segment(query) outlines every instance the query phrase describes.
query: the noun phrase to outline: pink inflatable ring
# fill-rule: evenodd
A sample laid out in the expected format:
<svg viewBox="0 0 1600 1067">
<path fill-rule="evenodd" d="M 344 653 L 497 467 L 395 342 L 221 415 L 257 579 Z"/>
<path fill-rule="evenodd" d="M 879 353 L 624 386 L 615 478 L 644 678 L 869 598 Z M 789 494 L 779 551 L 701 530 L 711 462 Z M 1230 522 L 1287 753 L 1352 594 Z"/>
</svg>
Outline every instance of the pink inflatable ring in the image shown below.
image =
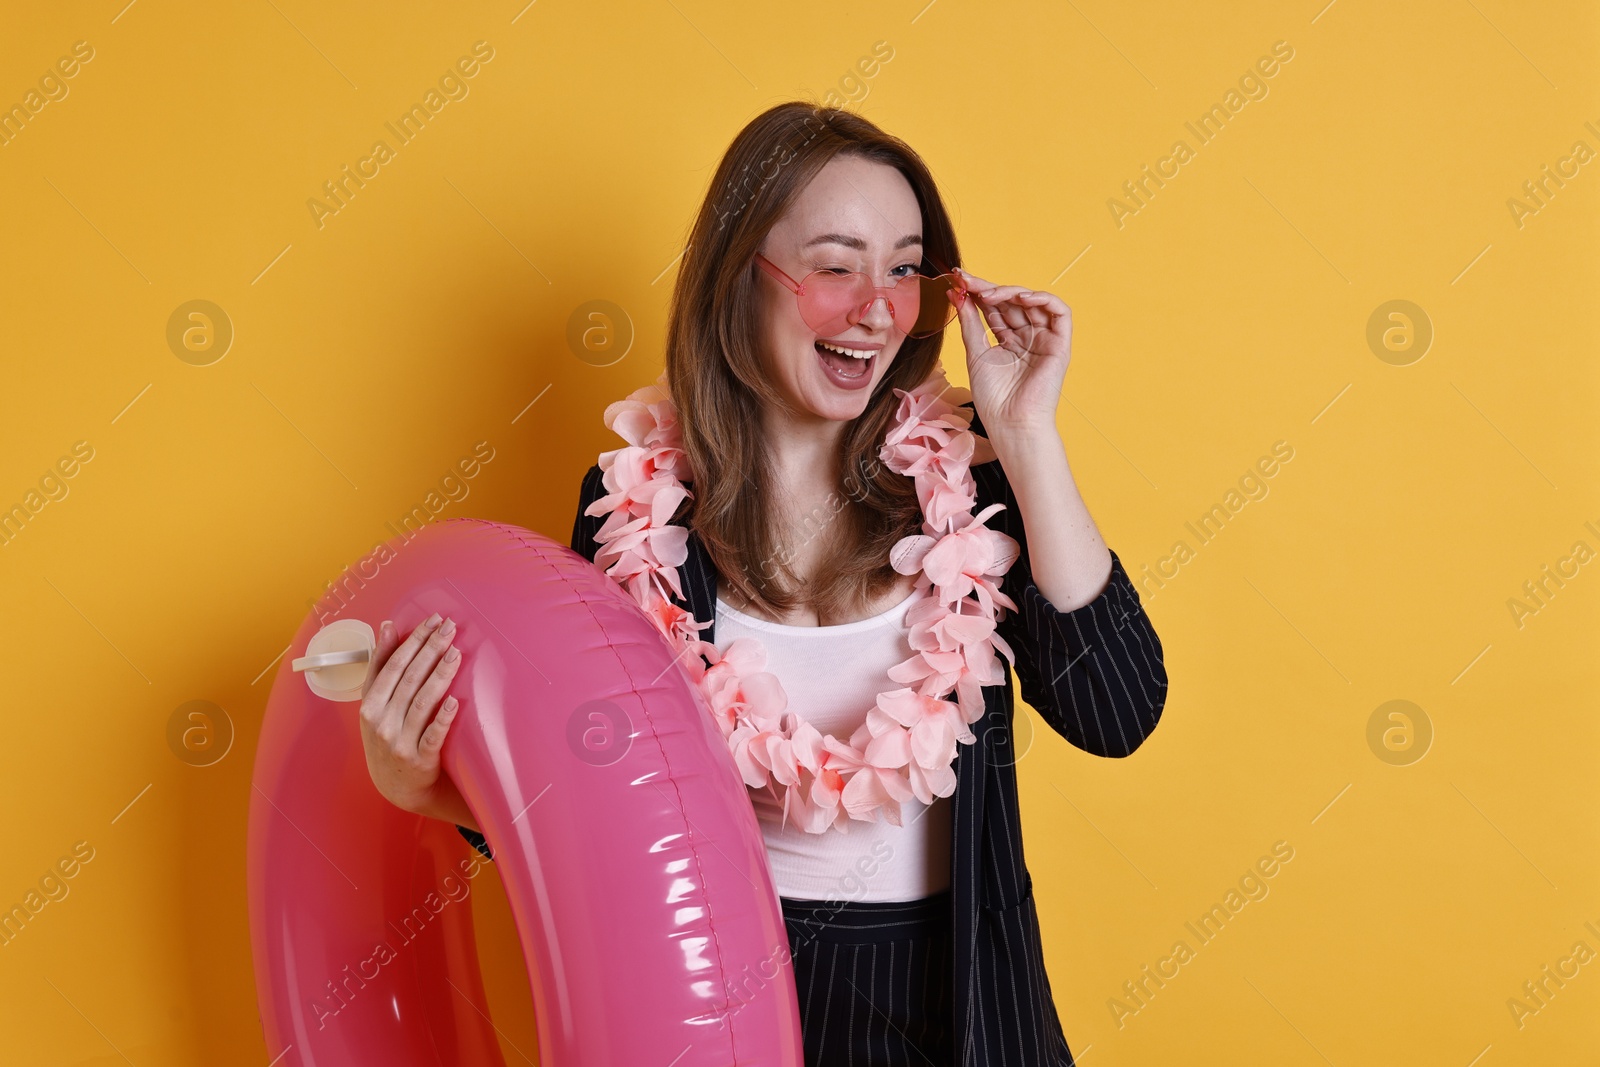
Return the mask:
<svg viewBox="0 0 1600 1067">
<path fill-rule="evenodd" d="M 803 1057 L 788 938 L 755 815 L 726 744 L 662 635 L 612 579 L 572 549 L 525 529 L 470 518 L 430 524 L 409 541 L 394 539 L 375 578 L 347 576 L 340 587 L 356 591 L 328 627 L 308 617 L 280 665 L 264 717 L 254 771 L 248 846 L 249 919 L 261 1016 L 271 1062 L 323 1066 L 503 1064 L 479 973 L 465 884 L 485 863 L 448 823 L 404 812 L 381 797 L 370 780 L 360 737 L 358 704 L 377 622 L 388 618 L 403 635 L 435 611 L 456 619 L 463 663 L 450 689 L 461 702 L 442 760 L 492 847 L 529 969 L 543 1067 L 657 1064 L 678 1067 L 801 1067 Z"/>
</svg>

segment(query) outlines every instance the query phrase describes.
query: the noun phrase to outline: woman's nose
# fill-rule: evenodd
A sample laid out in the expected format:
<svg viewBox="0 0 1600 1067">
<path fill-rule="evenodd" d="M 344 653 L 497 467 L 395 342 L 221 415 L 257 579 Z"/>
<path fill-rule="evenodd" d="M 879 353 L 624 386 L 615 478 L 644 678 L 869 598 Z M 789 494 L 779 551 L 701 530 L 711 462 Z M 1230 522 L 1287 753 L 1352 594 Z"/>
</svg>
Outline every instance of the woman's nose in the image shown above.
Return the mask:
<svg viewBox="0 0 1600 1067">
<path fill-rule="evenodd" d="M 894 324 L 893 307 L 888 297 L 876 295 L 867 305 L 857 322 L 872 330 L 887 329 Z"/>
</svg>

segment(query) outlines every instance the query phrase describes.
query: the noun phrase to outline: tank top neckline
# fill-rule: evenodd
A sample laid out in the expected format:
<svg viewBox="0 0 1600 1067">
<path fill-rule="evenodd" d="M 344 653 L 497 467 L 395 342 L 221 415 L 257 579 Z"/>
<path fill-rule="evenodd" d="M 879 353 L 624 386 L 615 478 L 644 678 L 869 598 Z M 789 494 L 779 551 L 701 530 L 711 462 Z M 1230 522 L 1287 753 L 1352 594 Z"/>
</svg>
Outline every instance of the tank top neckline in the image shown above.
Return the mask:
<svg viewBox="0 0 1600 1067">
<path fill-rule="evenodd" d="M 870 617 L 846 623 L 818 626 L 777 623 L 747 614 L 731 606 L 718 594 L 715 601 L 716 612 L 733 618 L 746 627 L 782 634 L 828 636 L 844 635 L 872 628 L 904 612 L 922 594 L 922 590 L 914 588 L 908 596 L 888 609 Z"/>
</svg>

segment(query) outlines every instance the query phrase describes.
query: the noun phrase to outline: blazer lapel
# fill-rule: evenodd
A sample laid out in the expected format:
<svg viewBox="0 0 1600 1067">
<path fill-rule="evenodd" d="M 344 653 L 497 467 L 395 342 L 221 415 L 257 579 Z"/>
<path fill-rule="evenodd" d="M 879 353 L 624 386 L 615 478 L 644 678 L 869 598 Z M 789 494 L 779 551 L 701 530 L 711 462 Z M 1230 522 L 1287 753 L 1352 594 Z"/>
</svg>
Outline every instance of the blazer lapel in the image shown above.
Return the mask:
<svg viewBox="0 0 1600 1067">
<path fill-rule="evenodd" d="M 718 576 L 710 557 L 696 533 L 691 529 L 687 539 L 687 558 L 680 570 L 680 580 L 685 598 L 674 602 L 690 612 L 698 621 L 711 623 L 699 633 L 699 640 L 714 642 L 716 588 Z"/>
</svg>

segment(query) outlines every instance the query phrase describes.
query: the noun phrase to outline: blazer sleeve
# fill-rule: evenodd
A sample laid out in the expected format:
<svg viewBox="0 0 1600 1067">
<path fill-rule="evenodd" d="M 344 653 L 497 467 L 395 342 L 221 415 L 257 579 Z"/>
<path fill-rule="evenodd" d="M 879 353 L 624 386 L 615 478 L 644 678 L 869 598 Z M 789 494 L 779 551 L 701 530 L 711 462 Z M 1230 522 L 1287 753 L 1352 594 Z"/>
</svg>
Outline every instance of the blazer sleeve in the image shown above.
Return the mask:
<svg viewBox="0 0 1600 1067">
<path fill-rule="evenodd" d="M 1117 553 L 1111 550 L 1112 567 L 1106 587 L 1091 601 L 1071 611 L 1060 611 L 1038 588 L 1032 574 L 1025 529 L 1015 495 L 999 460 L 971 467 L 977 494 L 976 512 L 997 501 L 1006 507 L 987 521 L 1019 542 L 1019 556 L 1001 580 L 1001 588 L 1021 609 L 1015 613 L 1004 609 L 996 630 L 1013 649 L 1022 698 L 1059 734 L 1081 750 L 1105 757 L 1124 757 L 1134 752 L 1155 727 L 1164 708 L 1168 684 L 1161 642 Z M 971 429 L 986 437 L 974 409 Z"/>
<path fill-rule="evenodd" d="M 593 563 L 599 547 L 594 538 L 605 521 L 605 515 L 587 516 L 583 513 L 592 502 L 605 494 L 603 483 L 603 470 L 595 463 L 585 474 L 581 484 L 576 515 L 570 540 L 570 547 Z M 461 835 L 487 859 L 493 860 L 492 852 L 483 834 L 458 824 L 457 828 Z"/>
</svg>

